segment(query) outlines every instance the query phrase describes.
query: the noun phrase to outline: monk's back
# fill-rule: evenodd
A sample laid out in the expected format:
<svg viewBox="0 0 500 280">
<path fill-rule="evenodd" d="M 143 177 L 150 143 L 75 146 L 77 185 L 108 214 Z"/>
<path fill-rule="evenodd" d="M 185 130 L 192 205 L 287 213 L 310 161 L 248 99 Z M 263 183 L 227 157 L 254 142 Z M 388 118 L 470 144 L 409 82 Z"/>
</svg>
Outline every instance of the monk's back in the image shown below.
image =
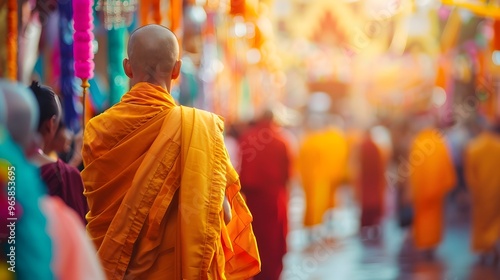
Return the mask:
<svg viewBox="0 0 500 280">
<path fill-rule="evenodd" d="M 88 230 L 95 244 L 99 248 L 106 232 L 121 204 L 123 199 L 131 187 L 134 176 L 139 168 L 142 161 L 160 132 L 164 120 L 176 105 L 165 96 L 161 95 L 166 93 L 151 84 L 141 83 L 133 88 L 123 97 L 121 102 L 112 107 L 102 114 L 92 119 L 86 127 L 84 137 L 84 144 L 82 154 L 85 168 L 82 172 L 82 178 L 84 182 L 85 192 L 89 205 L 89 212 L 87 216 Z M 179 130 L 181 124 L 173 122 L 172 127 L 173 132 Z M 178 151 L 179 144 L 170 146 L 170 150 Z M 176 156 L 170 160 L 175 161 Z"/>
</svg>

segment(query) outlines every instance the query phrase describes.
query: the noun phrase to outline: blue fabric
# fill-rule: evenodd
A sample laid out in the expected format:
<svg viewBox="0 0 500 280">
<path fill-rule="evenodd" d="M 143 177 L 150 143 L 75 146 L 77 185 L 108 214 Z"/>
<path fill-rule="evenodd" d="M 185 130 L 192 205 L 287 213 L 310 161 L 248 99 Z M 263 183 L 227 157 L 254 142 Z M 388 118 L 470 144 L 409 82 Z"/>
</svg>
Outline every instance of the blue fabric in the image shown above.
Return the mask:
<svg viewBox="0 0 500 280">
<path fill-rule="evenodd" d="M 61 58 L 61 67 L 60 88 L 63 98 L 62 106 L 64 113 L 64 122 L 66 123 L 67 127 L 74 131 L 79 131 L 81 126 L 80 115 L 82 113 L 77 111 L 77 104 L 80 103 L 79 93 L 75 76 L 74 67 L 73 42 L 73 35 L 74 31 L 72 27 L 72 21 L 73 13 L 71 1 L 57 1 L 59 14 L 59 42 Z"/>
<path fill-rule="evenodd" d="M 15 167 L 15 191 L 16 205 L 22 206 L 22 213 L 16 224 L 15 248 L 16 256 L 16 279 L 21 280 L 30 280 L 35 279 L 39 280 L 54 279 L 50 264 L 52 256 L 52 245 L 51 240 L 46 230 L 46 219 L 40 209 L 41 198 L 46 194 L 46 188 L 44 184 L 40 179 L 39 170 L 25 159 L 23 152 L 18 145 L 15 144 L 4 127 L 0 126 L 0 160 L 9 162 L 10 166 Z M 10 244 L 2 244 L 3 249 Z"/>
</svg>

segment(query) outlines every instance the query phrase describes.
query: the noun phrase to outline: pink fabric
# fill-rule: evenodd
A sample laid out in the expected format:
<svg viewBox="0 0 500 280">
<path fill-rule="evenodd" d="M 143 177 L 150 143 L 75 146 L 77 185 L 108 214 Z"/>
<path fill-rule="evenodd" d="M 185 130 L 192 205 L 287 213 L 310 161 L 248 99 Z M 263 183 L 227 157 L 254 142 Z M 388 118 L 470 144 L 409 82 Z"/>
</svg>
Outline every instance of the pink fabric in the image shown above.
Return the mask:
<svg viewBox="0 0 500 280">
<path fill-rule="evenodd" d="M 74 211 L 64 204 L 64 202 L 58 197 L 54 197 L 46 196 L 42 201 L 42 210 L 47 219 L 48 232 L 53 242 L 53 252 L 52 269 L 57 279 L 66 280 L 97 280 L 106 279 L 99 261 L 93 244 L 88 237 L 84 226 Z"/>
<path fill-rule="evenodd" d="M 82 79 L 91 79 L 94 73 L 93 48 L 92 44 L 93 36 L 92 29 L 93 31 L 93 18 L 92 7 L 93 1 L 87 0 L 73 0 L 74 24 L 75 33 L 74 34 L 74 44 L 73 48 L 75 61 L 75 75 Z"/>
</svg>

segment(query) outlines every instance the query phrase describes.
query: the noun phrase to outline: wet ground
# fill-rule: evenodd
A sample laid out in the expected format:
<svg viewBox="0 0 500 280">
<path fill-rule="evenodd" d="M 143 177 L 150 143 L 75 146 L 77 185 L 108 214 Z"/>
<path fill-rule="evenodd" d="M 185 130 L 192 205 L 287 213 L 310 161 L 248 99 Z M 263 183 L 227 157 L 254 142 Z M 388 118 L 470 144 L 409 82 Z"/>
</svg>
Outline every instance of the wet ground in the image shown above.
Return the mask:
<svg viewBox="0 0 500 280">
<path fill-rule="evenodd" d="M 357 229 L 357 223 L 358 211 L 349 188 L 344 188 L 340 194 L 342 203 L 336 210 L 331 213 L 333 221 L 329 229 L 322 231 L 323 238 L 311 238 L 302 227 L 302 216 L 304 205 L 300 188 L 296 187 L 291 190 L 290 209 L 290 232 L 288 238 L 289 252 L 284 258 L 285 268 L 282 275 L 282 280 L 321 280 L 325 279 L 344 280 L 382 280 L 399 279 L 422 280 L 489 280 L 500 279 L 500 267 L 479 265 L 477 258 L 469 249 L 470 239 L 470 229 L 467 211 L 461 211 L 453 204 L 448 205 L 446 216 L 446 232 L 433 260 L 428 260 L 413 249 L 409 236 L 408 230 L 402 229 L 396 224 L 393 207 L 390 202 L 394 200 L 394 196 L 389 190 L 386 220 L 382 227 L 369 229 L 360 234 Z"/>
</svg>

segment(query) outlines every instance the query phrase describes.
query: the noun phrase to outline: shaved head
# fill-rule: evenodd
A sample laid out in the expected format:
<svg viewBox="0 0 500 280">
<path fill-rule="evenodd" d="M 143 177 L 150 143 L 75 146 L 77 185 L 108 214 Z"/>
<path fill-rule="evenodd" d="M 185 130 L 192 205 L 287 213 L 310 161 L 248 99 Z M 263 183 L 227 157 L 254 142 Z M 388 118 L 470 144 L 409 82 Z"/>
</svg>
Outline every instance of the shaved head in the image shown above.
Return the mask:
<svg viewBox="0 0 500 280">
<path fill-rule="evenodd" d="M 178 77 L 180 71 L 179 48 L 179 43 L 174 33 L 167 28 L 161 25 L 151 24 L 136 29 L 130 36 L 127 48 L 128 59 L 124 59 L 124 71 L 131 80 L 132 85 L 141 82 L 147 82 L 170 89 L 171 80 Z"/>
<path fill-rule="evenodd" d="M 25 87 L 21 85 L 12 83 L 5 80 L 0 80 L 0 99 L 5 102 L 5 110 L 1 109 L 4 113 L 4 118 L 2 118 L 2 124 L 6 126 L 13 140 L 21 146 L 26 149 L 34 140 L 36 133 L 38 121 L 38 109 L 37 102 L 32 93 Z"/>
</svg>

